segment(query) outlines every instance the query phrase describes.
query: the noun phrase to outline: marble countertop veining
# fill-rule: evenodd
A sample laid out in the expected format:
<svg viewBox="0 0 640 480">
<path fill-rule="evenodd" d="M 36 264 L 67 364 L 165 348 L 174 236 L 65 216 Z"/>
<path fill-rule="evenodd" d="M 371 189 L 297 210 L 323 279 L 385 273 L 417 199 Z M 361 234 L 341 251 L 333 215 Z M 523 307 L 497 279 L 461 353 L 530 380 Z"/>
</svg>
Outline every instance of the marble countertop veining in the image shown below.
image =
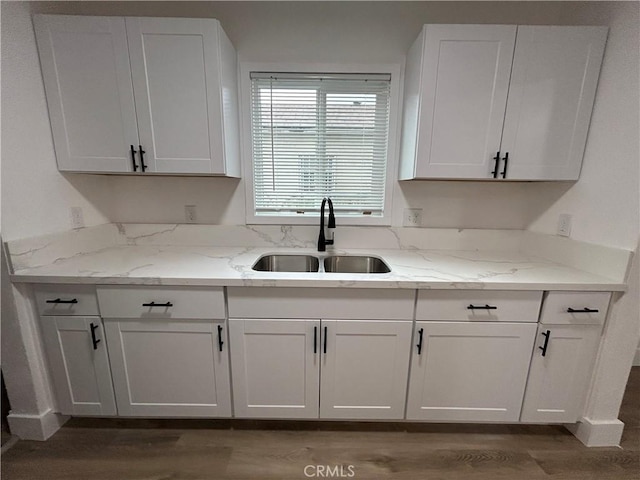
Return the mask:
<svg viewBox="0 0 640 480">
<path fill-rule="evenodd" d="M 319 287 L 438 289 L 559 290 L 624 291 L 626 286 L 618 281 L 521 253 L 476 251 L 377 249 L 338 249 L 321 253 L 309 248 L 243 247 L 147 246 L 119 245 L 107 247 L 93 253 L 79 253 L 69 258 L 60 258 L 48 264 L 16 271 L 12 275 L 12 281 L 30 283 L 166 285 Z M 250 269 L 257 259 L 267 253 L 285 254 L 290 253 L 315 255 L 320 257 L 333 254 L 372 255 L 382 257 L 391 268 L 391 273 L 379 274 L 257 272 Z"/>
</svg>

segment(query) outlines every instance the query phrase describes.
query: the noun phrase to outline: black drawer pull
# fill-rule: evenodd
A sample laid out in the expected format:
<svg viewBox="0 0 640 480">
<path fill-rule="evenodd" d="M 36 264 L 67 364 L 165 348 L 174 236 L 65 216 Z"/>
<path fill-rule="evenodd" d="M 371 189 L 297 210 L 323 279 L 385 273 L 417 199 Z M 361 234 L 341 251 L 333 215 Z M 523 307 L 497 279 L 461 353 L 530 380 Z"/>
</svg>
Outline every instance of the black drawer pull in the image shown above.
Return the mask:
<svg viewBox="0 0 640 480">
<path fill-rule="evenodd" d="M 506 151 L 505 156 L 503 159 L 504 162 L 504 166 L 503 170 L 500 175 L 501 175 L 504 180 L 506 177 L 509 159 L 509 153 L 507 152 Z"/>
<path fill-rule="evenodd" d="M 417 351 L 418 355 L 421 355 L 422 348 L 423 342 L 423 335 L 424 329 L 422 328 L 421 327 L 418 331 L 419 337 L 419 341 L 417 345 Z"/>
<path fill-rule="evenodd" d="M 550 337 L 550 330 L 545 331 L 547 332 L 541 332 L 541 333 L 545 338 L 545 340 L 543 346 L 538 346 L 539 349 L 542 350 L 542 354 L 541 354 L 543 357 L 547 355 L 546 354 Z"/>
<path fill-rule="evenodd" d="M 173 303 L 169 302 L 163 303 L 158 303 L 151 301 L 153 302 L 147 303 L 143 303 L 142 306 L 145 307 L 173 307 Z"/>
<path fill-rule="evenodd" d="M 500 151 L 498 151 L 493 159 L 495 162 L 494 170 L 491 172 L 492 176 L 494 179 L 498 177 L 499 170 L 500 156 Z"/>
<path fill-rule="evenodd" d="M 582 309 L 574 309 L 570 307 L 566 309 L 568 313 L 597 313 L 600 311 L 597 309 L 591 309 L 587 307 L 585 307 Z"/>
<path fill-rule="evenodd" d="M 77 304 L 78 300 L 75 298 L 69 300 L 65 300 L 58 298 L 56 299 L 50 300 L 46 300 L 46 303 L 51 304 Z"/>
<path fill-rule="evenodd" d="M 98 328 L 98 325 L 94 325 L 93 323 L 90 323 L 90 328 L 93 346 L 93 350 L 97 350 L 97 346 L 100 342 L 101 340 L 96 338 L 95 330 Z"/>
<path fill-rule="evenodd" d="M 145 152 L 140 144 L 139 147 L 139 152 L 141 168 L 141 171 L 144 173 L 148 167 L 147 166 L 144 162 L 144 155 L 146 152 L 146 150 Z"/>
<path fill-rule="evenodd" d="M 219 325 L 218 326 L 217 328 L 218 332 L 218 339 L 219 351 L 222 352 L 223 350 L 223 345 L 224 343 L 222 339 L 222 335 L 223 327 Z"/>
<path fill-rule="evenodd" d="M 316 326 L 314 326 L 314 338 L 313 342 L 314 348 L 314 354 L 317 354 L 317 333 L 318 327 Z"/>
<path fill-rule="evenodd" d="M 497 308 L 496 306 L 492 306 L 487 304 L 479 306 L 471 304 L 468 307 L 467 305 L 467 309 L 472 310 L 496 310 Z"/>
<path fill-rule="evenodd" d="M 130 145 L 130 149 L 132 164 L 133 171 L 136 172 L 138 168 L 135 159 L 136 150 L 134 149 L 134 145 Z"/>
<path fill-rule="evenodd" d="M 326 354 L 327 352 L 327 331 L 328 330 L 326 326 L 324 328 L 323 351 L 323 353 Z"/>
</svg>

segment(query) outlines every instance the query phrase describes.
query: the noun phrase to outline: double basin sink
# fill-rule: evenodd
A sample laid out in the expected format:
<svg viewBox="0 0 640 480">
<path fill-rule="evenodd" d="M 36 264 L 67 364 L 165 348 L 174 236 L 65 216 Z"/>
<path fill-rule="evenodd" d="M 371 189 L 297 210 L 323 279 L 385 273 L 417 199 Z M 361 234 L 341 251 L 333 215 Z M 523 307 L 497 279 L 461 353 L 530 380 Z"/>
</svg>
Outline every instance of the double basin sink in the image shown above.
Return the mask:
<svg viewBox="0 0 640 480">
<path fill-rule="evenodd" d="M 321 263 L 325 273 L 364 273 L 366 274 L 377 273 L 381 274 L 390 272 L 389 266 L 380 258 L 371 256 L 351 255 L 338 255 L 334 256 L 326 256 Z M 264 255 L 257 260 L 252 269 L 256 271 L 277 272 L 319 272 L 321 265 L 320 258 L 310 255 L 299 255 L 289 254 L 287 255 Z"/>
</svg>

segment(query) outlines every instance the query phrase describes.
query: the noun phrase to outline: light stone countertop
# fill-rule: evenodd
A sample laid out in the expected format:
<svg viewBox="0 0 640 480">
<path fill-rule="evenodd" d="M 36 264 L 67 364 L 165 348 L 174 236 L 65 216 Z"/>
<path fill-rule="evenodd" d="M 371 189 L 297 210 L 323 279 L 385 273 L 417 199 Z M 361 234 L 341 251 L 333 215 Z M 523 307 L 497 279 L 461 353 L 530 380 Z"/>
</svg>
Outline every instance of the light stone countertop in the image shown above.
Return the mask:
<svg viewBox="0 0 640 480">
<path fill-rule="evenodd" d="M 144 246 L 118 245 L 90 253 L 79 253 L 69 258 L 61 258 L 48 264 L 16 271 L 11 277 L 14 282 L 37 283 L 80 284 L 248 286 L 372 288 L 537 290 L 625 291 L 626 285 L 618 281 L 521 253 L 453 250 L 359 249 L 337 249 L 322 253 L 309 248 L 163 246 Z M 261 255 L 269 253 L 286 254 L 306 254 L 320 256 L 342 254 L 378 256 L 385 260 L 392 270 L 388 274 L 309 273 L 257 272 L 250 268 Z"/>
</svg>

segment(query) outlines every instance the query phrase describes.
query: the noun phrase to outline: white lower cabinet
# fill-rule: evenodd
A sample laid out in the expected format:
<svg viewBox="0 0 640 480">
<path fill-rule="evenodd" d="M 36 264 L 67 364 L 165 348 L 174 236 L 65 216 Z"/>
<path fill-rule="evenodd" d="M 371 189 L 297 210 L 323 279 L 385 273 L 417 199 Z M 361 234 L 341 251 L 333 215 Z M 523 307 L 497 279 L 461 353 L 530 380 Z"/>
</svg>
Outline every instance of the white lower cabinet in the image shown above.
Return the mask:
<svg viewBox="0 0 640 480">
<path fill-rule="evenodd" d="M 174 319 L 168 320 L 152 318 L 143 320 L 105 319 L 106 330 L 119 415 L 124 416 L 154 417 L 158 416 L 179 417 L 231 417 L 228 353 L 225 324 L 223 320 L 186 320 Z"/>
<path fill-rule="evenodd" d="M 414 420 L 445 421 L 517 422 L 519 418 L 537 325 L 533 323 L 515 323 L 425 322 L 416 322 L 407 407 L 407 419 Z"/>
<path fill-rule="evenodd" d="M 107 350 L 101 318 L 96 316 L 41 316 L 43 339 L 56 392 L 59 413 L 81 416 L 105 416 L 116 415 L 116 407 Z"/>
<path fill-rule="evenodd" d="M 252 319 L 229 319 L 235 416 L 240 417 L 275 418 L 378 419 L 403 419 L 412 322 L 408 321 L 307 320 Z"/>
<path fill-rule="evenodd" d="M 317 418 L 319 410 L 319 398 L 318 394 L 320 367 L 320 320 L 235 319 L 229 319 L 232 371 L 232 380 L 234 392 L 234 411 L 236 417 L 279 418 Z"/>
<path fill-rule="evenodd" d="M 573 423 L 579 420 L 583 406 L 600 339 L 601 325 L 540 325 L 538 329 L 538 337 L 531 361 L 531 367 L 520 420 L 526 423 Z"/>
<path fill-rule="evenodd" d="M 412 321 L 392 321 L 322 320 L 323 350 L 320 389 L 320 417 L 331 419 L 403 419 L 404 415 L 412 328 Z"/>
</svg>

